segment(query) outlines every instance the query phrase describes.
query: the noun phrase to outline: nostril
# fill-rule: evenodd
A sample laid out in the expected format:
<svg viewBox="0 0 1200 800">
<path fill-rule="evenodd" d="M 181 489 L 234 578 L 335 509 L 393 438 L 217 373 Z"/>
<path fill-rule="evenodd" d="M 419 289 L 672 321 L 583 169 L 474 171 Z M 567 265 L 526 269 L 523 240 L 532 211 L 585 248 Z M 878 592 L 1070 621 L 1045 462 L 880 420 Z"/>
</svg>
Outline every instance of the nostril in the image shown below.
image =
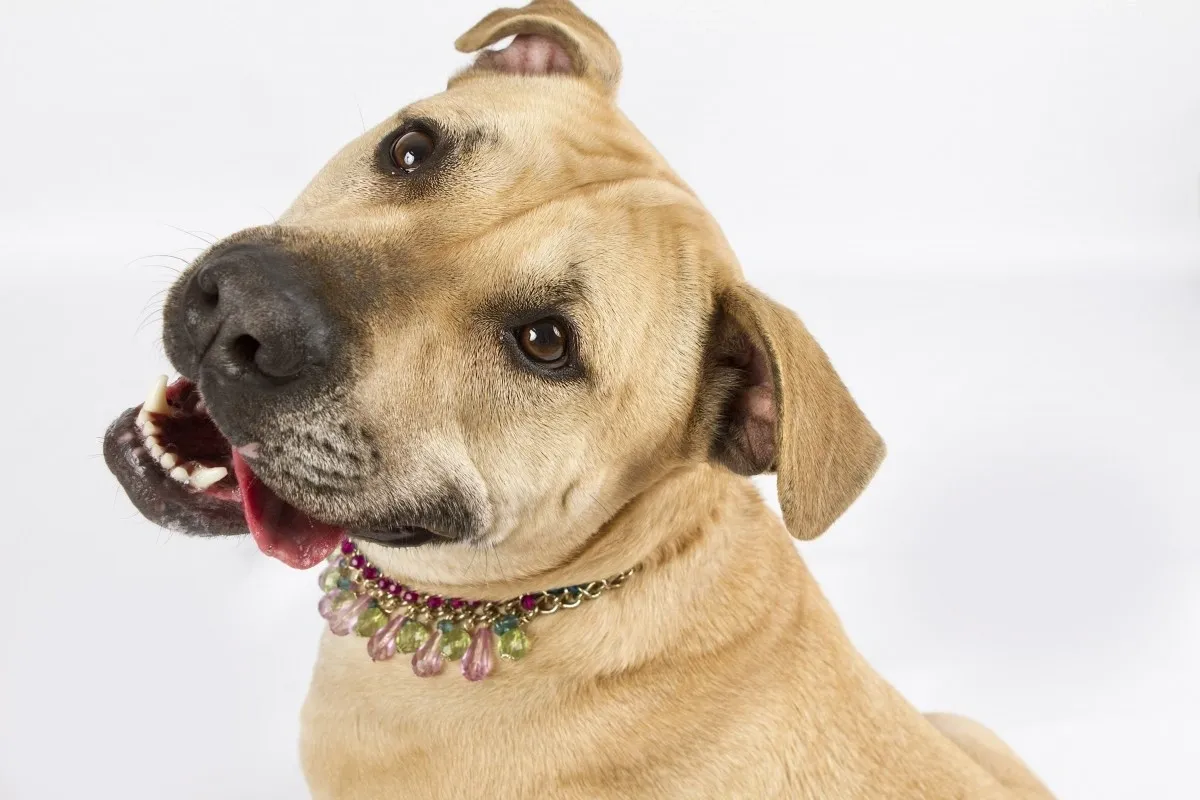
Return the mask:
<svg viewBox="0 0 1200 800">
<path fill-rule="evenodd" d="M 261 339 L 251 334 L 243 333 L 232 338 L 225 346 L 226 358 L 237 374 L 256 374 L 274 380 L 286 381 L 295 378 L 302 370 L 304 363 L 304 351 L 290 346 L 284 341 L 273 338 Z"/>
<path fill-rule="evenodd" d="M 206 267 L 202 269 L 196 274 L 195 285 L 199 289 L 200 299 L 205 303 L 211 307 L 215 307 L 219 301 L 219 287 L 215 276 L 212 270 Z"/>
<path fill-rule="evenodd" d="M 233 339 L 228 346 L 229 353 L 233 361 L 243 367 L 254 368 L 261 344 L 257 339 L 248 334 L 242 334 Z"/>
</svg>

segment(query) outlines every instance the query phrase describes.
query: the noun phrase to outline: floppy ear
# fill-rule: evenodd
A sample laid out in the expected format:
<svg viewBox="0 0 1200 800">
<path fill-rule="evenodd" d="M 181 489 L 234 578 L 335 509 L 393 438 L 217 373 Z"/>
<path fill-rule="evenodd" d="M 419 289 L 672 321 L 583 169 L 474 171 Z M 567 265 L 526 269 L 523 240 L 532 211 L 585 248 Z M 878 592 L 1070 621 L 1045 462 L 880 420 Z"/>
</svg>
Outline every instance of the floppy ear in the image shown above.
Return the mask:
<svg viewBox="0 0 1200 800">
<path fill-rule="evenodd" d="M 777 471 L 780 506 L 789 531 L 799 539 L 812 539 L 823 533 L 863 490 L 886 454 L 884 444 L 854 401 L 820 347 L 793 313 L 745 284 L 738 284 L 726 290 L 718 299 L 707 373 L 713 430 L 709 456 L 733 470 L 746 475 Z"/>
<path fill-rule="evenodd" d="M 478 51 L 510 36 L 517 37 L 503 50 L 480 53 L 472 69 L 523 75 L 568 74 L 590 80 L 611 94 L 615 92 L 620 79 L 621 61 L 615 45 L 602 28 L 567 0 L 535 0 L 521 9 L 499 9 L 489 14 L 455 42 L 456 49 L 465 53 Z"/>
</svg>

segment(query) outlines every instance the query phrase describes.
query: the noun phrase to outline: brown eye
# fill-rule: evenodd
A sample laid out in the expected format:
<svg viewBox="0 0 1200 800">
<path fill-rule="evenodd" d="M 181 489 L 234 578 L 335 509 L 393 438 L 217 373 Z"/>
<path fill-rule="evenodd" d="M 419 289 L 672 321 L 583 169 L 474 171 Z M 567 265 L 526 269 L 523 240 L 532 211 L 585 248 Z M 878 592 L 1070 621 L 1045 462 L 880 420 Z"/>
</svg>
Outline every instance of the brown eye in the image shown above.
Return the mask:
<svg viewBox="0 0 1200 800">
<path fill-rule="evenodd" d="M 565 325 L 557 319 L 547 318 L 521 327 L 516 330 L 517 341 L 522 351 L 533 361 L 543 365 L 557 367 L 565 363 L 567 354 L 567 331 Z"/>
<path fill-rule="evenodd" d="M 411 131 L 396 139 L 392 146 L 391 153 L 391 159 L 395 167 L 406 172 L 412 172 L 430 157 L 434 149 L 435 143 L 431 136 L 421 131 Z"/>
</svg>

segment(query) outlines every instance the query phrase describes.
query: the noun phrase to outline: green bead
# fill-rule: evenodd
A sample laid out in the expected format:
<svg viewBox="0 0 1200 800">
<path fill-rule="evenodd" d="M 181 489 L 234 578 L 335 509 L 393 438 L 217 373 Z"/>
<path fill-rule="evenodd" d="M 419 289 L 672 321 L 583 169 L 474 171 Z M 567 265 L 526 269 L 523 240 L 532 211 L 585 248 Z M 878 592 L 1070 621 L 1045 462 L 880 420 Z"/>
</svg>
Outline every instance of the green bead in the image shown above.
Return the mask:
<svg viewBox="0 0 1200 800">
<path fill-rule="evenodd" d="M 524 631 L 519 628 L 513 628 L 500 636 L 498 649 L 501 657 L 510 660 L 517 660 L 523 658 L 529 652 L 529 640 Z"/>
<path fill-rule="evenodd" d="M 339 587 L 339 583 L 345 576 L 341 569 L 330 569 L 323 575 L 321 583 L 321 588 L 327 592 L 331 591 Z"/>
<path fill-rule="evenodd" d="M 458 660 L 463 656 L 471 642 L 471 636 L 463 627 L 453 626 L 448 630 L 443 632 L 439 650 L 445 658 L 451 660 Z"/>
<path fill-rule="evenodd" d="M 387 623 L 389 617 L 379 608 L 374 606 L 364 611 L 359 617 L 355 626 L 355 631 L 359 636 L 368 637 L 373 635 Z"/>
<path fill-rule="evenodd" d="M 402 624 L 397 634 L 397 650 L 402 653 L 410 654 L 417 651 L 430 635 L 429 631 L 422 623 L 409 619 Z"/>
</svg>

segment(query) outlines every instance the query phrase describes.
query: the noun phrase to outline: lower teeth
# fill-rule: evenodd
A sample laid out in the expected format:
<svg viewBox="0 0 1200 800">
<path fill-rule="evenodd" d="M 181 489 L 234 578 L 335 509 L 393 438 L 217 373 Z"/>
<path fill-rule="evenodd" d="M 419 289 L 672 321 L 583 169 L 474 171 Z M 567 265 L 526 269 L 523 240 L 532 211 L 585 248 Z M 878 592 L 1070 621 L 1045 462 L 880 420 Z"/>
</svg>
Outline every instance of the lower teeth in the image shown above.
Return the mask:
<svg viewBox="0 0 1200 800">
<path fill-rule="evenodd" d="M 161 427 L 153 422 L 152 414 L 164 415 L 171 413 L 165 396 L 166 379 L 164 375 L 155 382 L 145 404 L 136 417 L 136 426 L 141 434 L 144 447 L 168 475 L 180 483 L 199 491 L 204 491 L 228 476 L 228 468 L 221 466 L 209 467 L 194 461 L 190 461 L 180 464 L 178 457 L 173 453 L 168 451 L 159 437 L 162 431 Z"/>
</svg>

